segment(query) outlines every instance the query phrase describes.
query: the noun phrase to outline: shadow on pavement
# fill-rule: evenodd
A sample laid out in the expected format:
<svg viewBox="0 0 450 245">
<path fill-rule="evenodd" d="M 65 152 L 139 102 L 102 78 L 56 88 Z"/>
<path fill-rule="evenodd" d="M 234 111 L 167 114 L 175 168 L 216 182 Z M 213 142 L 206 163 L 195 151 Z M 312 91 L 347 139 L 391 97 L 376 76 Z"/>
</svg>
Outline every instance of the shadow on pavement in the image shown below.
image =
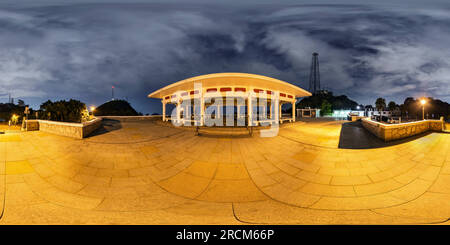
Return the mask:
<svg viewBox="0 0 450 245">
<path fill-rule="evenodd" d="M 102 125 L 96 130 L 90 134 L 89 134 L 87 138 L 104 134 L 108 133 L 112 131 L 118 130 L 122 128 L 122 126 L 121 122 L 117 120 L 107 119 L 103 119 L 102 121 Z"/>
<path fill-rule="evenodd" d="M 355 121 L 342 124 L 338 148 L 347 149 L 364 149 L 377 148 L 391 146 L 408 142 L 422 137 L 427 135 L 432 132 L 427 132 L 417 135 L 413 136 L 403 139 L 386 142 L 378 138 L 363 127 L 361 121 Z"/>
</svg>

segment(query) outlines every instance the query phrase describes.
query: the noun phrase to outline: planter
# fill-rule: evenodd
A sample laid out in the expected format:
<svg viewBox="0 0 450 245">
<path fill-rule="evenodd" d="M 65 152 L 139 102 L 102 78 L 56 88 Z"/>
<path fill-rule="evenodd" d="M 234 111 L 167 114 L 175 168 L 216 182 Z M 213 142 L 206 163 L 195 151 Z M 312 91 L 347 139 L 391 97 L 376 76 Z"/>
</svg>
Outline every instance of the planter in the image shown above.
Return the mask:
<svg viewBox="0 0 450 245">
<path fill-rule="evenodd" d="M 102 120 L 101 118 L 96 118 L 88 122 L 82 123 L 73 123 L 59 122 L 44 120 L 26 120 L 25 131 L 36 131 L 38 130 L 44 132 L 65 136 L 74 138 L 81 139 L 86 137 L 101 126 Z"/>
<path fill-rule="evenodd" d="M 387 124 L 374 121 L 368 118 L 364 118 L 362 121 L 363 127 L 375 135 L 379 138 L 387 142 L 389 141 L 406 138 L 412 136 L 429 131 L 442 132 L 444 127 L 444 122 L 441 120 L 426 120 L 414 122 L 401 123 L 397 124 Z"/>
</svg>

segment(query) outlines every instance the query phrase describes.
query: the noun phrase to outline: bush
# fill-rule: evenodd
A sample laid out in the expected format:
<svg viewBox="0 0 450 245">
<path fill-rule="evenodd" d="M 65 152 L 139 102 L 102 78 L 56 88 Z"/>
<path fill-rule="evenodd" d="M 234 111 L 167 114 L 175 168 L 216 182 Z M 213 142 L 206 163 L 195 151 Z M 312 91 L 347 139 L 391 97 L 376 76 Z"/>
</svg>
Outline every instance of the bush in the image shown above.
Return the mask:
<svg viewBox="0 0 450 245">
<path fill-rule="evenodd" d="M 41 105 L 40 108 L 43 112 L 42 119 L 65 122 L 74 122 L 78 123 L 83 122 L 88 120 L 88 115 L 86 105 L 80 101 L 71 99 L 70 101 L 61 100 L 59 101 L 53 102 L 49 100 Z"/>
<path fill-rule="evenodd" d="M 331 102 L 330 104 L 327 100 L 323 100 L 320 110 L 320 112 L 321 116 L 330 115 L 333 113 L 332 107 Z"/>
</svg>

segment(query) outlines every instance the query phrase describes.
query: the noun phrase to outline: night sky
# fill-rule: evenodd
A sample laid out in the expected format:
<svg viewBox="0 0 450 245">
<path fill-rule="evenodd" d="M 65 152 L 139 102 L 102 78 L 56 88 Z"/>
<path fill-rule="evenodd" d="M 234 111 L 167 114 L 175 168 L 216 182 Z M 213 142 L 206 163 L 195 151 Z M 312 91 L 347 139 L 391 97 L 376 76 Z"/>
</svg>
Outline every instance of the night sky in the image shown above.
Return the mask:
<svg viewBox="0 0 450 245">
<path fill-rule="evenodd" d="M 220 72 L 240 72 L 260 74 L 283 80 L 307 89 L 312 52 L 319 52 L 322 85 L 336 94 L 344 94 L 362 104 L 374 104 L 377 97 L 383 97 L 401 104 L 407 96 L 429 96 L 450 102 L 450 4 L 443 1 L 429 1 L 425 4 L 402 1 L 365 5 L 350 1 L 333 4 L 322 1 L 290 1 L 222 1 L 222 4 L 206 1 L 191 2 L 183 0 L 160 3 L 145 0 L 135 4 L 130 1 L 25 1 L 18 4 L 11 0 L 3 0 L 0 4 L 0 102 L 7 102 L 9 92 L 15 98 L 22 99 L 36 109 L 47 99 L 78 99 L 89 105 L 99 105 L 111 99 L 111 86 L 115 86 L 116 98 L 127 99 L 137 111 L 144 113 L 161 112 L 161 102 L 145 97 L 151 92 L 171 83 L 197 75 Z"/>
</svg>

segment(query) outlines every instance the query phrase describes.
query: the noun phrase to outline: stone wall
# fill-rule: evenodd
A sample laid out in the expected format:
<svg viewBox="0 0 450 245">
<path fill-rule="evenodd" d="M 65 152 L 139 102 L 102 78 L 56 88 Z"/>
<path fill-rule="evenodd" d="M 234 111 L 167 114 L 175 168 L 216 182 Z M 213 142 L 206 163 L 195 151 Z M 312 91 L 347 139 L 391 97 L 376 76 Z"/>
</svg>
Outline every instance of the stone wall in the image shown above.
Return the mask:
<svg viewBox="0 0 450 245">
<path fill-rule="evenodd" d="M 122 122 L 126 122 L 143 121 L 151 121 L 160 120 L 162 119 L 162 115 L 153 115 L 151 116 L 101 116 L 97 117 L 100 118 L 110 120 L 114 120 Z"/>
<path fill-rule="evenodd" d="M 71 137 L 80 139 L 83 138 L 82 128 L 82 124 L 74 123 L 68 123 L 58 122 L 39 120 L 39 130 L 43 132 L 51 133 L 59 135 Z"/>
<path fill-rule="evenodd" d="M 28 120 L 26 130 L 29 131 L 33 131 L 38 130 L 44 132 L 65 136 L 74 138 L 81 139 L 86 137 L 94 131 L 101 126 L 102 120 L 103 119 L 97 118 L 93 120 L 88 122 L 82 123 L 73 123 L 59 122 L 43 120 Z"/>
<path fill-rule="evenodd" d="M 35 131 L 39 130 L 39 121 L 37 120 L 28 120 L 24 121 L 26 125 L 24 126 L 24 130 L 29 131 Z"/>
<path fill-rule="evenodd" d="M 385 141 L 389 141 L 406 138 L 412 136 L 429 131 L 436 131 L 440 132 L 443 131 L 443 121 L 437 120 L 428 120 L 413 122 L 404 123 L 396 124 L 386 124 L 370 120 L 369 118 L 363 118 L 362 121 L 363 126 L 369 131 L 375 135 L 379 138 Z"/>
<path fill-rule="evenodd" d="M 102 125 L 102 119 L 100 118 L 95 118 L 95 119 L 88 122 L 83 123 L 83 138 L 87 137 L 88 136 Z"/>
<path fill-rule="evenodd" d="M 355 121 L 360 120 L 366 117 L 364 116 L 351 116 L 351 120 L 352 122 Z"/>
</svg>

